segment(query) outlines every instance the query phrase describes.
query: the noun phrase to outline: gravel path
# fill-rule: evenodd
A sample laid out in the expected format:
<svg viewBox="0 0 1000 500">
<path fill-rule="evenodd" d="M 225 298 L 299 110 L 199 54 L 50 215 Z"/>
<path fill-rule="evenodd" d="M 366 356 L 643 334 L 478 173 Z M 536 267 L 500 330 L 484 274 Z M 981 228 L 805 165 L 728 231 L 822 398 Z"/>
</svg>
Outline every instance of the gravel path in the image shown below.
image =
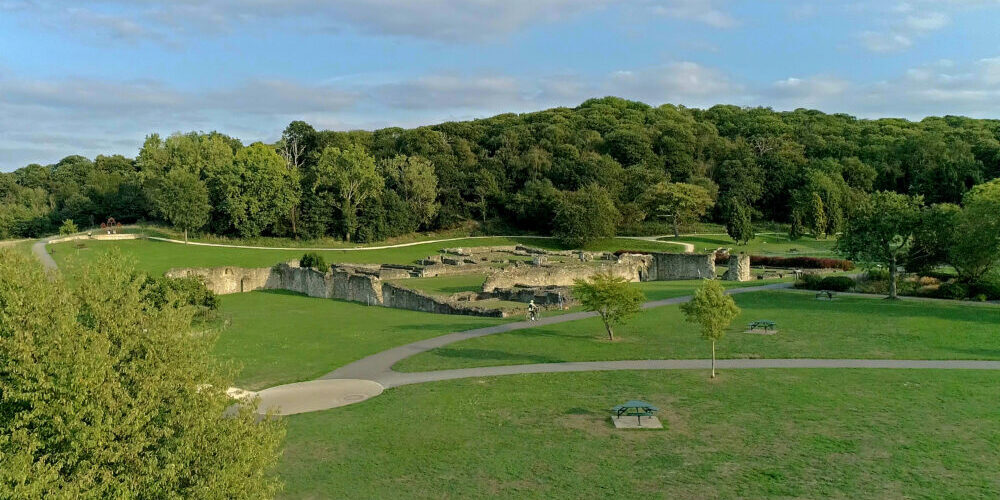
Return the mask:
<svg viewBox="0 0 1000 500">
<path fill-rule="evenodd" d="M 56 262 L 46 250 L 46 246 L 50 240 L 57 238 L 59 236 L 51 236 L 53 237 L 44 238 L 39 240 L 32 245 L 32 251 L 33 253 L 47 271 L 52 272 L 56 271 L 58 267 Z"/>
<path fill-rule="evenodd" d="M 323 379 L 349 378 L 379 380 L 387 377 L 391 378 L 396 372 L 392 371 L 392 366 L 404 359 L 420 353 L 461 341 L 482 336 L 574 321 L 597 316 L 592 312 L 577 312 L 560 315 L 544 317 L 535 322 L 525 321 L 506 323 L 500 325 L 444 335 L 404 345 L 381 352 L 351 363 L 321 377 Z M 728 289 L 726 294 L 736 294 L 767 290 L 789 288 L 791 283 L 775 283 L 775 284 Z M 691 300 L 690 295 L 644 303 L 643 309 L 679 304 Z"/>
<path fill-rule="evenodd" d="M 410 373 L 393 372 L 381 375 L 376 381 L 386 388 L 412 384 L 464 378 L 521 374 L 629 370 L 688 370 L 697 369 L 710 370 L 711 359 L 686 359 L 681 360 L 638 360 L 552 363 L 485 367 Z M 717 369 L 790 369 L 813 368 L 859 369 L 949 369 L 1000 370 L 1000 361 L 948 360 L 897 360 L 875 359 L 723 359 L 716 362 Z"/>
</svg>

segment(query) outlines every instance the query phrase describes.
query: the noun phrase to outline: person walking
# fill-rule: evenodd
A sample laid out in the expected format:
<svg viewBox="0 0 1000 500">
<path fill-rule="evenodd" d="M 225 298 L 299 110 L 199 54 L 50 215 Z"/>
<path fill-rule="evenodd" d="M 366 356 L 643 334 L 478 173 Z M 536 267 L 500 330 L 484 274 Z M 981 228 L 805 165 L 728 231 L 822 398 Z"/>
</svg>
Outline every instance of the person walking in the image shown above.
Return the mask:
<svg viewBox="0 0 1000 500">
<path fill-rule="evenodd" d="M 539 308 L 535 303 L 533 299 L 529 303 L 528 307 L 529 321 L 537 321 Z"/>
</svg>

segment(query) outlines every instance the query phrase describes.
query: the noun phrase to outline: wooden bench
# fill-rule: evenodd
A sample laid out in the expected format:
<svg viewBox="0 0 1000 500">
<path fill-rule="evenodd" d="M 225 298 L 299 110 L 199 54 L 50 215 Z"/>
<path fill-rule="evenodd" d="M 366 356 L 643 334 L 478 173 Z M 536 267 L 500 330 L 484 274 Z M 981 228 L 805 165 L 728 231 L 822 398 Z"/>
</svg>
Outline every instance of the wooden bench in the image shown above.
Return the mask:
<svg viewBox="0 0 1000 500">
<path fill-rule="evenodd" d="M 836 294 L 836 292 L 829 290 L 821 290 L 817 291 L 815 295 L 816 299 L 820 299 L 825 297 L 829 300 L 833 300 Z"/>
<path fill-rule="evenodd" d="M 777 324 L 773 321 L 767 320 L 757 320 L 749 323 L 749 330 L 753 331 L 758 328 L 762 328 L 765 332 L 767 331 L 774 330 Z"/>
</svg>

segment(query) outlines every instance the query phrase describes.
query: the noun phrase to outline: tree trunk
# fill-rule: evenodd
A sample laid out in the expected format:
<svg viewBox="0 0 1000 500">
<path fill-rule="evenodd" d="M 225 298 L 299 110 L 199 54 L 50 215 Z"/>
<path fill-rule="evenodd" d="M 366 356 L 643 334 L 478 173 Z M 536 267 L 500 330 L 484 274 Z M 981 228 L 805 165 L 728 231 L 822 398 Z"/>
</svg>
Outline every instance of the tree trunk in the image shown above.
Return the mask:
<svg viewBox="0 0 1000 500">
<path fill-rule="evenodd" d="M 889 268 L 890 279 L 889 288 L 889 299 L 893 300 L 897 299 L 897 273 L 896 258 L 894 253 L 890 259 Z"/>
<path fill-rule="evenodd" d="M 715 340 L 712 340 L 712 357 L 711 374 L 711 378 L 715 378 L 716 376 L 716 361 L 715 344 Z"/>
<path fill-rule="evenodd" d="M 606 320 L 604 323 L 609 336 L 609 340 L 612 341 L 614 340 L 614 336 L 613 332 L 612 327 Z"/>
<path fill-rule="evenodd" d="M 675 238 L 679 238 L 679 231 L 677 217 L 673 217 L 673 226 L 674 234 Z"/>
<path fill-rule="evenodd" d="M 185 244 L 188 244 L 188 231 L 185 227 L 184 232 L 184 236 Z"/>
</svg>

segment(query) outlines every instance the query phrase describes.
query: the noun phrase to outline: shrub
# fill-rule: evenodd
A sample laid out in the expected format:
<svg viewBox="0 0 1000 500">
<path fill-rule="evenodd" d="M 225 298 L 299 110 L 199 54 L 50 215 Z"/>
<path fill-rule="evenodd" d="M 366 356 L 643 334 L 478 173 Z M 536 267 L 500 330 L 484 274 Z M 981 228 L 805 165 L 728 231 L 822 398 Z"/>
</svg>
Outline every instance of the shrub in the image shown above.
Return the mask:
<svg viewBox="0 0 1000 500">
<path fill-rule="evenodd" d="M 970 294 L 977 295 L 983 295 L 988 300 L 1000 300 L 1000 282 L 994 282 L 990 281 L 988 282 L 980 282 L 970 285 L 969 290 Z"/>
<path fill-rule="evenodd" d="M 830 276 L 822 279 L 819 283 L 820 289 L 844 292 L 851 290 L 855 285 L 855 280 L 850 277 L 844 276 Z"/>
<path fill-rule="evenodd" d="M 60 227 L 59 230 L 59 235 L 70 235 L 78 232 L 79 231 L 77 226 L 72 219 L 66 219 Z"/>
<path fill-rule="evenodd" d="M 751 266 L 759 266 L 789 268 L 814 269 L 836 269 L 847 271 L 854 269 L 854 263 L 848 260 L 810 257 L 789 257 L 761 256 L 751 255 Z"/>
<path fill-rule="evenodd" d="M 823 277 L 817 274 L 809 273 L 804 273 L 801 277 L 795 284 L 796 288 L 808 289 L 813 290 L 818 290 L 822 289 L 821 284 L 823 280 Z"/>
<path fill-rule="evenodd" d="M 888 270 L 879 268 L 874 268 L 866 271 L 865 275 L 865 279 L 869 281 L 886 281 L 890 278 Z"/>
<path fill-rule="evenodd" d="M 218 296 L 213 292 L 209 290 L 201 279 L 196 277 L 176 278 L 168 278 L 164 277 L 158 278 L 147 277 L 146 281 L 143 286 L 144 298 L 157 308 L 162 308 L 167 306 L 180 307 L 185 305 L 198 307 L 210 311 L 217 309 L 219 304 Z"/>
<path fill-rule="evenodd" d="M 313 268 L 324 274 L 329 271 L 329 266 L 326 262 L 323 256 L 315 252 L 309 252 L 304 254 L 300 261 L 300 267 L 307 268 Z"/>
<path fill-rule="evenodd" d="M 958 300 L 966 298 L 969 296 L 969 289 L 964 285 L 957 283 L 944 283 L 938 287 L 938 288 L 934 294 L 934 296 L 938 298 Z"/>
</svg>

